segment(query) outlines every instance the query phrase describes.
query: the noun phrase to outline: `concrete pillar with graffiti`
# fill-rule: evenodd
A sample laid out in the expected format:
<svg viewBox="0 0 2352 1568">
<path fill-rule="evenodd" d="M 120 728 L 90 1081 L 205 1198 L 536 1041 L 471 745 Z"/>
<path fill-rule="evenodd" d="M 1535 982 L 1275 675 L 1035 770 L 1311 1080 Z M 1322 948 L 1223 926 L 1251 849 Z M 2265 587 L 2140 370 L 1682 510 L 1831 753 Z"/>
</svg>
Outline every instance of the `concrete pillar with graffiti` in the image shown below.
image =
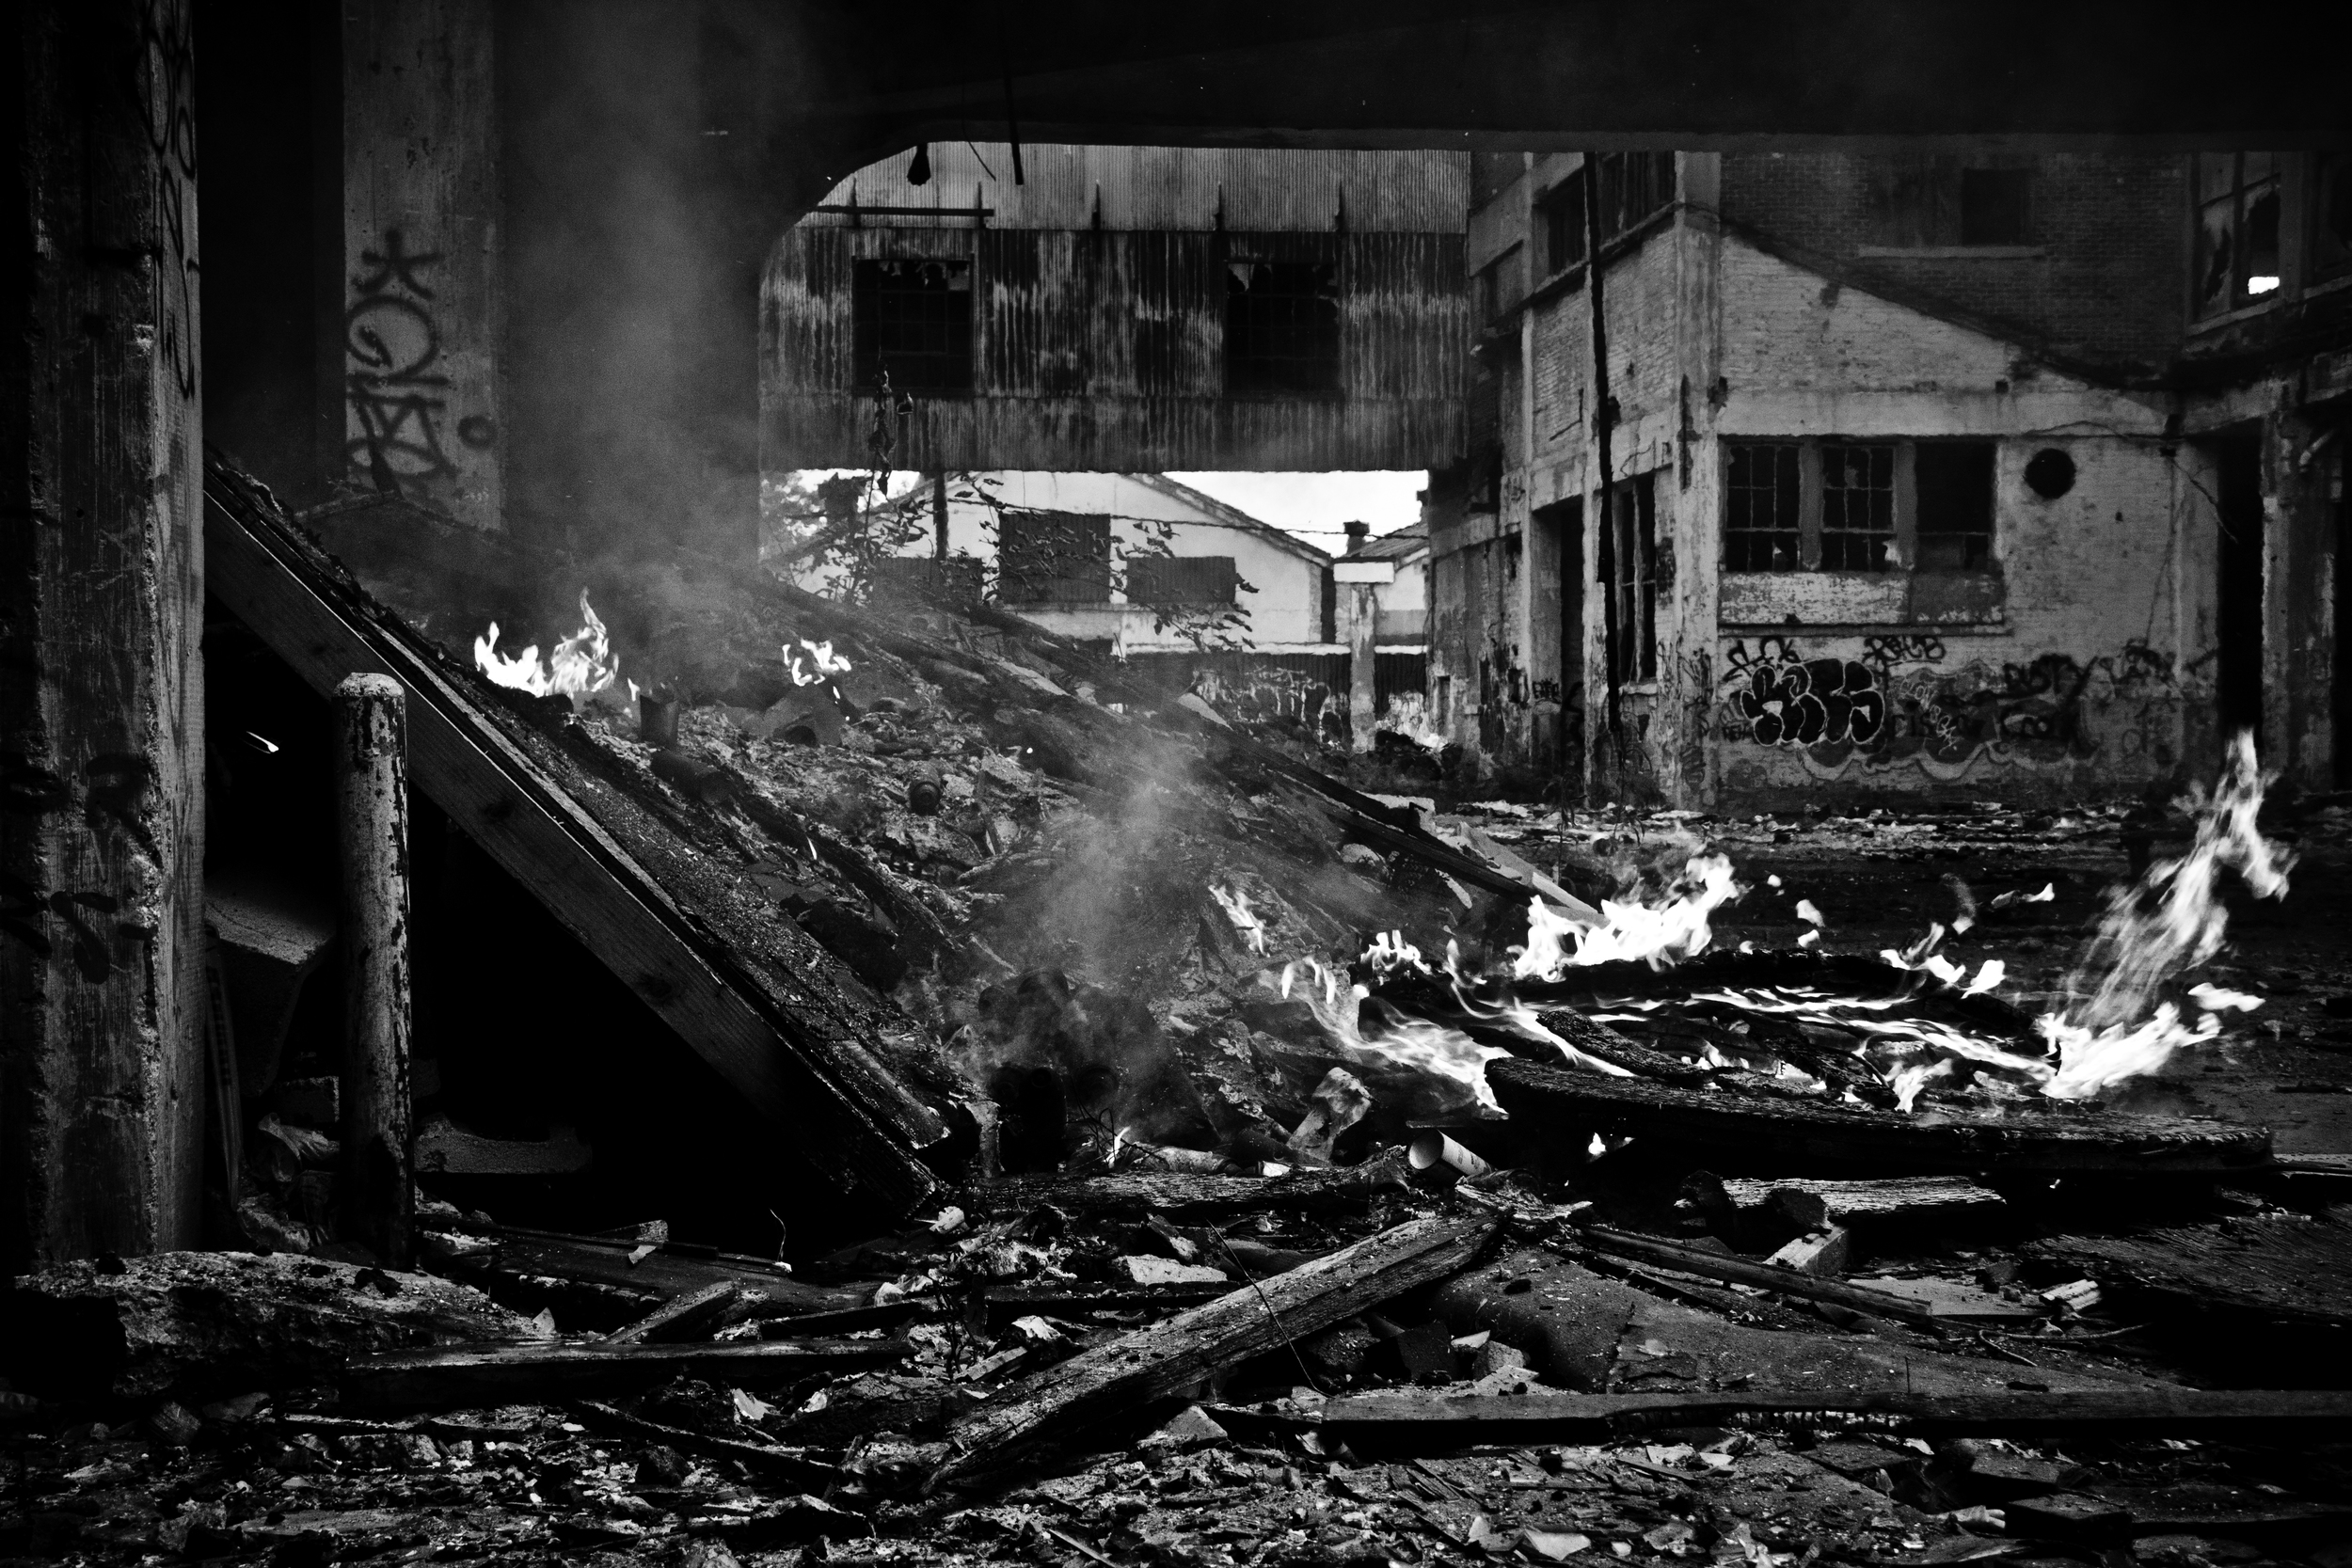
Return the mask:
<svg viewBox="0 0 2352 1568">
<path fill-rule="evenodd" d="M 343 26 L 344 265 L 343 376 L 346 480 L 363 488 L 396 493 L 480 529 L 502 528 L 503 483 L 498 344 L 500 340 L 498 155 L 492 8 L 484 0 L 358 0 L 345 8 Z"/>
</svg>

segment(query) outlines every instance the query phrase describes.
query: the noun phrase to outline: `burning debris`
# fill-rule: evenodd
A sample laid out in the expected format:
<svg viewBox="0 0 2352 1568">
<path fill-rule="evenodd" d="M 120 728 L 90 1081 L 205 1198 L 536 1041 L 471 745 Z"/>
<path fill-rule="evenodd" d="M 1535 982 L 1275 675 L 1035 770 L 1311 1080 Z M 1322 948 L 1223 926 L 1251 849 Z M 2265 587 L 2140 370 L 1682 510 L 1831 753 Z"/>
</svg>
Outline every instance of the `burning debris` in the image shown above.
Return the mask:
<svg viewBox="0 0 2352 1568">
<path fill-rule="evenodd" d="M 612 651 L 607 626 L 596 613 L 583 588 L 579 600 L 582 626 L 574 634 L 558 641 L 548 658 L 542 663 L 535 643 L 516 656 L 501 655 L 496 648 L 501 632 L 494 620 L 473 645 L 475 667 L 495 685 L 538 696 L 561 695 L 581 700 L 610 689 L 619 674 L 619 659 Z"/>
<path fill-rule="evenodd" d="M 105 1260 L 46 1271 L 10 1291 L 8 1389 L 24 1551 L 105 1560 L 406 1556 L 676 1560 L 1406 1562 L 1466 1560 L 1946 1564 L 1998 1556 L 2200 1564 L 2325 1557 L 2344 1528 L 2333 1450 L 2352 1401 L 2296 1388 L 2350 1322 L 2340 1165 L 2277 1154 L 2264 1129 L 2129 1108 L 2184 1044 L 2215 1050 L 2262 997 L 2225 967 L 2225 896 L 2283 896 L 2287 853 L 2258 832 L 2261 781 L 2243 747 L 2175 859 L 2096 908 L 2072 869 L 2063 899 L 2033 857 L 1921 936 L 1911 898 L 1870 917 L 1783 856 L 1767 871 L 1732 825 L 1658 818 L 1629 847 L 1626 821 L 1518 810 L 1467 816 L 1358 789 L 1194 699 L 1168 703 L 1075 647 L 941 612 L 881 620 L 800 594 L 711 585 L 686 634 L 588 624 L 546 664 L 478 642 L 475 668 L 497 686 L 580 698 L 572 710 L 475 703 L 470 673 L 392 630 L 365 647 L 418 687 L 417 712 L 498 762 L 497 787 L 571 828 L 530 841 L 580 929 L 619 918 L 597 866 L 641 909 L 676 911 L 596 954 L 629 976 L 660 932 L 716 979 L 644 1024 L 689 1037 L 768 1120 L 760 1159 L 792 1176 L 753 1195 L 769 1226 L 732 1229 L 691 1185 L 671 1223 L 563 1205 L 572 1172 L 421 1196 L 418 1274 L 344 1259 L 331 1202 L 272 1259 L 189 1266 L 199 1291 Z M 247 1161 L 295 1192 L 329 1174 L 328 1117 L 275 1081 Z M 42 1363 L 111 1334 L 138 1358 L 137 1386 L 66 1387 Z M 271 561 L 310 562 L 259 516 L 215 553 L 229 597 Z M 755 1022 L 797 1089 L 742 1071 L 693 1009 Z M 619 644 L 661 707 L 618 708 Z M 2095 915 L 2077 961 L 2055 963 L 2043 935 Z M 285 657 L 331 644 L 331 627 L 283 629 Z M 427 789 L 490 791 L 420 763 Z"/>
</svg>

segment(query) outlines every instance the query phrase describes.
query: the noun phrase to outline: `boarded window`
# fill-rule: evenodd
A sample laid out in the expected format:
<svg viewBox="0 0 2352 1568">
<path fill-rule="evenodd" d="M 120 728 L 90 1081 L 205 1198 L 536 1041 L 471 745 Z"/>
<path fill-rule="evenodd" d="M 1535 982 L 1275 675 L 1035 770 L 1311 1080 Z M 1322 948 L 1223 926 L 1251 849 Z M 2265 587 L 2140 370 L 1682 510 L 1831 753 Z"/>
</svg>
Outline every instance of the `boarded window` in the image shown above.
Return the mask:
<svg viewBox="0 0 2352 1568">
<path fill-rule="evenodd" d="M 1109 516 L 1037 511 L 1005 512 L 999 523 L 998 598 L 1004 603 L 1107 603 L 1111 593 Z"/>
<path fill-rule="evenodd" d="M 1891 444 L 1823 443 L 1820 448 L 1822 499 L 1820 529 L 1820 565 L 1827 570 L 1877 571 L 1895 567 L 1896 519 L 1895 447 Z"/>
<path fill-rule="evenodd" d="M 1724 569 L 1734 571 L 1794 571 L 1802 565 L 1801 481 L 1800 467 L 1802 449 L 1789 443 L 1735 443 L 1729 449 L 1724 531 Z"/>
<path fill-rule="evenodd" d="M 1262 393 L 1329 393 L 1340 388 L 1340 321 L 1338 267 L 1327 262 L 1234 261 L 1229 261 L 1226 309 L 1226 380 L 1228 391 Z"/>
<path fill-rule="evenodd" d="M 886 372 L 891 391 L 925 394 L 963 393 L 973 389 L 972 263 L 967 260 L 866 260 L 855 261 L 852 279 L 854 373 L 859 390 L 879 390 Z"/>
<path fill-rule="evenodd" d="M 981 598 L 982 562 L 968 558 L 887 557 L 873 562 L 874 597 L 879 601 L 896 603 L 927 601 L 956 605 L 975 603 Z"/>
<path fill-rule="evenodd" d="M 2282 280 L 2280 240 L 2280 202 L 2278 159 L 2274 153 L 2202 153 L 2196 159 L 2198 209 L 2195 251 L 2194 310 L 2198 316 L 2210 316 L 2253 304 L 2277 293 Z"/>
<path fill-rule="evenodd" d="M 1236 602 L 1239 580 L 1235 558 L 1135 556 L 1126 561 L 1126 599 L 1137 605 L 1170 607 L 1231 606 Z"/>
<path fill-rule="evenodd" d="M 1991 566 L 1994 522 L 1994 444 L 1983 441 L 1922 442 L 1916 444 L 1915 454 L 1915 562 L 1921 571 L 1985 570 Z"/>
<path fill-rule="evenodd" d="M 1611 595 L 1616 616 L 1609 666 L 1611 681 L 1618 685 L 1658 677 L 1656 526 L 1654 475 L 1645 473 L 1612 487 L 1612 526 L 1602 531 L 1598 567 L 1606 590 Z"/>
</svg>

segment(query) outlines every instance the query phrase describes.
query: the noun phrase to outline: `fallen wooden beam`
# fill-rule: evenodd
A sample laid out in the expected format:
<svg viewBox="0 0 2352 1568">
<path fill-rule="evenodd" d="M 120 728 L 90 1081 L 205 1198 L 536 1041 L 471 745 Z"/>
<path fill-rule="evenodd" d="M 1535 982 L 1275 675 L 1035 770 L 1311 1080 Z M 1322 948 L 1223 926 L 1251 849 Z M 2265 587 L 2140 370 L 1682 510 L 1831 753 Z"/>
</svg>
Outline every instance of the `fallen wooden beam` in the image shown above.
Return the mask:
<svg viewBox="0 0 2352 1568">
<path fill-rule="evenodd" d="M 956 1423 L 949 1435 L 951 1457 L 930 1476 L 927 1491 L 1000 1465 L 1043 1441 L 1067 1439 L 1261 1353 L 1329 1326 L 1403 1292 L 1470 1265 L 1496 1227 L 1483 1213 L 1455 1212 L 1411 1221 L 1279 1276 L 1251 1284 L 1160 1323 L 1114 1338 L 1009 1387 Z"/>
<path fill-rule="evenodd" d="M 781 1265 L 668 1243 L 646 1243 L 500 1227 L 487 1233 L 496 1252 L 466 1254 L 438 1266 L 446 1273 L 497 1292 L 497 1282 L 518 1282 L 544 1277 L 606 1287 L 630 1293 L 638 1312 L 717 1284 L 732 1284 L 763 1296 L 789 1315 L 840 1311 L 866 1306 L 864 1291 L 818 1287 L 796 1279 Z"/>
<path fill-rule="evenodd" d="M 2273 1325 L 2338 1331 L 2352 1329 L 2352 1227 L 2333 1219 L 2265 1214 L 2262 1219 L 2162 1228 L 2127 1236 L 2064 1236 L 2033 1243 L 2029 1252 L 2082 1271 L 2110 1288 L 2126 1288 L 2153 1295 L 2183 1315 L 2237 1314 Z"/>
<path fill-rule="evenodd" d="M 1783 1294 L 1827 1302 L 1865 1314 L 1923 1323 L 1937 1322 L 1936 1315 L 1915 1300 L 1764 1262 L 1727 1256 L 1662 1240 L 1590 1227 L 1570 1233 L 1583 1246 L 1618 1257 L 1637 1259 L 1689 1274 L 1775 1291 Z"/>
<path fill-rule="evenodd" d="M 604 1337 L 607 1344 L 682 1342 L 705 1336 L 721 1323 L 745 1293 L 742 1287 L 729 1280 L 711 1284 L 667 1302 L 644 1317 Z"/>
<path fill-rule="evenodd" d="M 1851 1180 L 1796 1179 L 1766 1180 L 1732 1179 L 1720 1184 L 1735 1212 L 1767 1212 L 1803 1229 L 1827 1224 L 1865 1226 L 1885 1222 L 1931 1223 L 1980 1218 L 2006 1208 L 2003 1196 L 1963 1176 Z"/>
<path fill-rule="evenodd" d="M 1050 1204 L 1075 1213 L 1152 1215 L 1184 1222 L 1276 1211 L 1312 1212 L 1359 1207 L 1383 1187 L 1402 1187 L 1406 1168 L 1397 1162 L 1373 1161 L 1359 1166 L 1322 1171 L 1303 1171 L 1275 1178 L 1143 1171 L 1078 1180 L 1019 1178 L 981 1184 L 973 1189 L 977 1210 L 991 1214 L 1015 1213 L 1040 1204 Z"/>
<path fill-rule="evenodd" d="M 264 490 L 216 461 L 206 477 L 208 588 L 323 694 L 352 673 L 390 674 L 408 690 L 408 752 L 414 782 L 620 979 L 828 1175 L 866 1189 L 900 1213 L 929 1197 L 937 1183 L 915 1151 L 944 1135 L 944 1125 L 871 1054 L 858 1036 L 873 1027 L 829 977 L 834 960 L 766 909 L 738 897 L 707 862 L 643 808 L 477 691 L 474 676 L 376 604 L 285 518 Z"/>
<path fill-rule="evenodd" d="M 840 1469 L 787 1449 L 716 1436 L 632 1416 L 600 1401 L 580 1400 L 570 1405 L 585 1424 L 619 1435 L 666 1446 L 686 1453 L 739 1462 L 749 1468 L 789 1485 L 822 1488 L 841 1481 Z"/>
<path fill-rule="evenodd" d="M 1900 1433 L 1927 1437 L 1991 1433 L 2019 1440 L 2188 1436 L 2259 1439 L 2341 1433 L 2352 1420 L 2352 1390 L 2224 1390 L 2156 1387 L 2086 1391 L 1918 1395 L 1897 1392 L 1863 1394 L 1775 1393 L 1763 1391 L 1464 1396 L 1402 1391 L 1333 1398 L 1296 1423 L 1357 1441 L 1518 1444 L 1612 1437 L 1659 1428 L 1721 1424 L 1738 1418 L 1849 1414 L 1878 1418 Z M 1262 1412 L 1232 1411 L 1238 1425 L 1267 1420 Z M 1212 1410 L 1221 1422 L 1229 1412 Z"/>
<path fill-rule="evenodd" d="M 593 1342 L 443 1347 L 387 1353 L 353 1358 L 337 1382 L 352 1407 L 421 1409 L 485 1402 L 544 1401 L 646 1387 L 683 1375 L 739 1385 L 774 1385 L 816 1374 L 874 1369 L 897 1363 L 909 1353 L 903 1340 L 812 1339 L 677 1345 Z"/>
<path fill-rule="evenodd" d="M 1487 1064 L 1487 1082 L 1511 1117 L 1563 1152 L 1581 1150 L 1595 1132 L 1708 1148 L 1712 1158 L 1769 1159 L 1810 1174 L 1871 1171 L 1898 1174 L 2002 1172 L 2223 1173 L 2268 1164 L 2271 1140 L 2267 1130 L 2199 1119 L 2147 1117 L 2092 1112 L 1994 1117 L 1942 1112 L 1911 1116 L 1801 1100 L 1753 1099 L 1579 1072 L 1524 1060 L 1498 1059 Z"/>
</svg>

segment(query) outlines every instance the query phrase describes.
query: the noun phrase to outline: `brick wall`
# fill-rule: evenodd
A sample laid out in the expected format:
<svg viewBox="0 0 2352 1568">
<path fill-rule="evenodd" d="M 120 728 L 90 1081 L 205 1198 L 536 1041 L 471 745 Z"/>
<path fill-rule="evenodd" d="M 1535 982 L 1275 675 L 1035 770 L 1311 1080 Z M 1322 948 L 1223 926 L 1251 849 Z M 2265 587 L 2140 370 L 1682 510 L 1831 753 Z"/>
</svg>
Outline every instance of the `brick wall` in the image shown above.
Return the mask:
<svg viewBox="0 0 2352 1568">
<path fill-rule="evenodd" d="M 2072 355 L 2153 367 L 2171 357 L 2182 342 L 2185 201 L 2183 160 L 2164 154 L 2042 154 L 2010 161 L 2032 167 L 2030 241 L 2040 254 L 1969 257 L 1863 255 L 1888 238 L 1872 198 L 1889 177 L 1886 160 L 1847 153 L 1752 153 L 1723 156 L 1721 204 L 1727 220 L 1837 262 L 1859 287 L 1878 278 L 1919 300 L 1943 302 L 1967 314 L 2021 328 L 2027 337 Z"/>
</svg>

